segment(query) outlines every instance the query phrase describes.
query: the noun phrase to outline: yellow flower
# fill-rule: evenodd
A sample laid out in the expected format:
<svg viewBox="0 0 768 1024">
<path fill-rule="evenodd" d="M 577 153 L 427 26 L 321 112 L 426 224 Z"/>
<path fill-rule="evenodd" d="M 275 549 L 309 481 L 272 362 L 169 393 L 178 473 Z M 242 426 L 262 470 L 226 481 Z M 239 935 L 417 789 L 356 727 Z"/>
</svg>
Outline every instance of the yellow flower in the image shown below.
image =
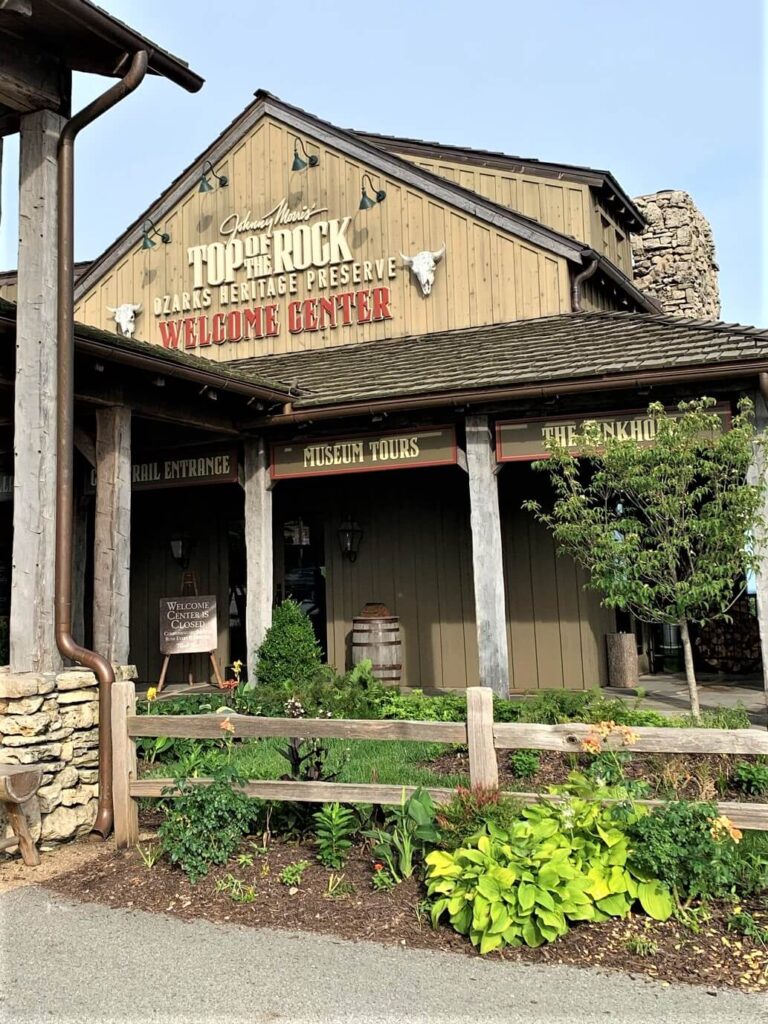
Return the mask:
<svg viewBox="0 0 768 1024">
<path fill-rule="evenodd" d="M 721 816 L 711 820 L 711 828 L 710 833 L 715 841 L 725 838 L 726 833 L 734 843 L 738 843 L 742 838 L 743 834 L 741 830 L 737 828 L 727 816 Z"/>
<path fill-rule="evenodd" d="M 157 688 L 153 686 L 154 687 L 149 687 L 146 694 L 146 698 L 149 703 L 155 700 L 157 696 Z"/>
<path fill-rule="evenodd" d="M 232 665 L 234 671 L 239 672 L 242 670 L 243 664 L 241 660 L 235 660 Z"/>
<path fill-rule="evenodd" d="M 615 728 L 615 723 L 612 721 L 603 721 L 598 723 L 595 727 L 601 737 L 606 738 Z"/>
<path fill-rule="evenodd" d="M 581 746 L 582 751 L 597 754 L 601 752 L 602 746 L 599 737 L 593 736 L 589 736 L 582 741 Z"/>
<path fill-rule="evenodd" d="M 639 735 L 635 731 L 628 727 L 622 727 L 621 732 L 623 745 L 628 746 L 637 743 L 639 739 Z"/>
<path fill-rule="evenodd" d="M 220 728 L 223 732 L 234 733 L 235 731 L 235 726 L 231 721 L 229 716 L 220 723 Z"/>
</svg>

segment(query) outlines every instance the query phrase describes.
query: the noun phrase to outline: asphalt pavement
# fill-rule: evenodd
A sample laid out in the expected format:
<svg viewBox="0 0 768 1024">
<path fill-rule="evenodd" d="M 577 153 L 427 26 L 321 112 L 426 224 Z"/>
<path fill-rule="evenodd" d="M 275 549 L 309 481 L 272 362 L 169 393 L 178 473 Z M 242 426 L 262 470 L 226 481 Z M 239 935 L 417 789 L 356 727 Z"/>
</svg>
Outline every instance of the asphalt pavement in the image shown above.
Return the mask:
<svg viewBox="0 0 768 1024">
<path fill-rule="evenodd" d="M 395 948 L 316 935 L 182 921 L 167 916 L 67 901 L 38 887 L 28 886 L 0 895 L 0 1021 L 16 1024 L 172 1024 L 291 1022 L 295 1024 L 460 1024 L 467 1022 L 537 1024 L 568 1021 L 572 1024 L 649 1024 L 659 1022 L 768 1024 L 767 998 L 681 985 L 665 986 L 611 973 L 558 966 L 527 966 L 413 949 Z"/>
</svg>

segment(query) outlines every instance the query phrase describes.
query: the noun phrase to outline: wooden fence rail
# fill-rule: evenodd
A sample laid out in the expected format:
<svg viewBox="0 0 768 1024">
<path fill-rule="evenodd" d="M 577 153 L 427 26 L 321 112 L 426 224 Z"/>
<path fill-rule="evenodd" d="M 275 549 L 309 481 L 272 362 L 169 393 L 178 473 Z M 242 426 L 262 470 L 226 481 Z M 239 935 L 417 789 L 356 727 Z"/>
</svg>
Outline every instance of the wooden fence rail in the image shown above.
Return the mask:
<svg viewBox="0 0 768 1024">
<path fill-rule="evenodd" d="M 404 721 L 264 718 L 238 715 L 137 715 L 134 683 L 121 680 L 113 684 L 112 717 L 113 741 L 113 784 L 116 840 L 119 847 L 133 846 L 138 840 L 138 798 L 172 794 L 174 782 L 171 778 L 138 779 L 135 738 L 165 736 L 196 739 L 229 737 L 242 738 L 290 737 L 421 741 L 468 745 L 470 782 L 473 788 L 496 789 L 500 785 L 496 750 L 533 749 L 579 752 L 585 739 L 596 734 L 596 726 L 579 723 L 556 725 L 494 723 L 492 692 L 486 687 L 472 687 L 467 690 L 467 723 Z M 755 730 L 689 729 L 636 727 L 629 745 L 620 729 L 600 739 L 604 749 L 667 753 L 768 755 L 768 733 Z M 249 780 L 243 789 L 249 796 L 269 800 L 382 804 L 397 804 L 417 787 L 370 784 L 276 780 Z M 741 827 L 768 831 L 768 804 L 740 802 L 718 802 L 719 811 Z M 563 799 L 550 794 L 513 792 L 509 794 L 525 802 Z M 443 788 L 428 788 L 436 802 L 448 802 L 455 791 Z M 659 806 L 664 800 L 637 800 L 647 806 Z M 189 780 L 198 785 L 211 784 L 208 778 Z"/>
</svg>

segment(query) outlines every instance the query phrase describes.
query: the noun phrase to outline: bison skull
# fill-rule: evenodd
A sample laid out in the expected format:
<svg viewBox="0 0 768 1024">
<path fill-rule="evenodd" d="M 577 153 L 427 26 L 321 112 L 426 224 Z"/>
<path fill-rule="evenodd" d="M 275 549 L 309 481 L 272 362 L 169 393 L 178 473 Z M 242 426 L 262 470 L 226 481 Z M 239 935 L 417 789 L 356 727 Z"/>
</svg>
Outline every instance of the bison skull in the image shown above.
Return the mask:
<svg viewBox="0 0 768 1024">
<path fill-rule="evenodd" d="M 412 257 L 406 256 L 401 251 L 400 255 L 405 266 L 409 267 L 419 282 L 423 295 L 428 296 L 431 292 L 434 283 L 436 266 L 443 258 L 446 251 L 445 242 L 439 251 L 433 252 L 428 250 L 420 252 Z"/>
<path fill-rule="evenodd" d="M 111 307 L 106 307 L 113 315 L 116 324 L 119 330 L 125 337 L 132 338 L 135 328 L 135 321 L 136 315 L 140 313 L 142 309 L 141 304 L 124 303 L 115 308 Z"/>
</svg>

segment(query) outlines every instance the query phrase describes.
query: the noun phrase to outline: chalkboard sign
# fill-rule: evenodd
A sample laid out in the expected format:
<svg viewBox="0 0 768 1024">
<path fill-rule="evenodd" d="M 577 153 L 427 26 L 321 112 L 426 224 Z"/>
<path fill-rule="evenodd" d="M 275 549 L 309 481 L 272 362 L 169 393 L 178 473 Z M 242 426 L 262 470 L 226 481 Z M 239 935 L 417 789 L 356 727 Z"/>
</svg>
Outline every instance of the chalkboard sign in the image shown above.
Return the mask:
<svg viewBox="0 0 768 1024">
<path fill-rule="evenodd" d="M 218 643 L 216 601 L 216 596 L 190 596 L 160 599 L 160 652 L 165 655 L 174 655 L 196 653 L 209 653 L 215 651 Z"/>
</svg>

